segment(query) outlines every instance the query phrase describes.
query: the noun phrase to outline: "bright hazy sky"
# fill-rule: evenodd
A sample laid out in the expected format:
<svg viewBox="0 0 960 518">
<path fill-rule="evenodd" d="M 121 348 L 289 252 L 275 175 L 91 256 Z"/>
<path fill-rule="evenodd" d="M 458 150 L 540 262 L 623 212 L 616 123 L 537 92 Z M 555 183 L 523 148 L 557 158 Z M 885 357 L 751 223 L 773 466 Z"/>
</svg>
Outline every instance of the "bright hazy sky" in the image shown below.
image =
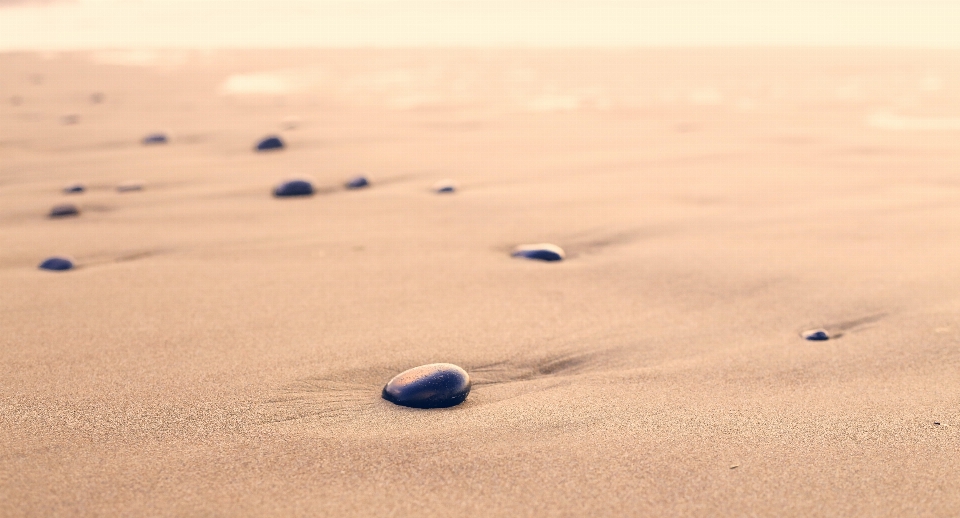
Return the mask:
<svg viewBox="0 0 960 518">
<path fill-rule="evenodd" d="M 61 2 L 0 0 L 0 50 L 53 50 L 111 48 L 233 48 L 353 46 L 615 46 L 670 45 L 834 45 L 960 48 L 960 0 L 475 0 L 80 0 Z"/>
</svg>

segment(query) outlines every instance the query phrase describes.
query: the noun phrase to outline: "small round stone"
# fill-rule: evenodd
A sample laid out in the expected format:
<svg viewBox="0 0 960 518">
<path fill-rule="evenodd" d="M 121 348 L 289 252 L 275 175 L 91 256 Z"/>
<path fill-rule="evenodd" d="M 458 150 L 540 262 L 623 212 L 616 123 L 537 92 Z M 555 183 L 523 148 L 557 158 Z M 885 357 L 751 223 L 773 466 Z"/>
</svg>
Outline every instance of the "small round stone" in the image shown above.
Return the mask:
<svg viewBox="0 0 960 518">
<path fill-rule="evenodd" d="M 435 363 L 412 368 L 397 375 L 384 386 L 382 393 L 383 398 L 398 405 L 416 408 L 442 408 L 454 406 L 463 402 L 470 392 L 471 384 L 468 373 L 458 366 L 447 363 Z"/>
<path fill-rule="evenodd" d="M 256 151 L 262 151 L 279 150 L 284 148 L 285 146 L 282 140 L 277 136 L 268 136 L 261 140 L 256 146 Z"/>
<path fill-rule="evenodd" d="M 53 207 L 49 213 L 49 217 L 54 218 L 77 216 L 80 214 L 79 209 L 75 205 L 71 204 L 61 204 Z"/>
<path fill-rule="evenodd" d="M 153 133 L 146 136 L 142 139 L 142 145 L 154 145 L 165 144 L 168 142 L 168 138 L 165 134 L 161 133 Z"/>
<path fill-rule="evenodd" d="M 456 192 L 456 185 L 453 181 L 449 180 L 443 180 L 436 183 L 433 187 L 434 192 L 442 194 L 448 193 L 452 193 Z"/>
<path fill-rule="evenodd" d="M 351 179 L 344 184 L 346 189 L 359 189 L 364 188 L 369 186 L 370 184 L 367 178 L 363 176 L 358 176 Z"/>
<path fill-rule="evenodd" d="M 565 257 L 565 253 L 561 248 L 556 245 L 545 243 L 540 244 L 520 245 L 515 248 L 512 255 L 514 257 L 552 262 L 553 261 L 562 261 Z"/>
<path fill-rule="evenodd" d="M 78 184 L 72 184 L 64 187 L 63 192 L 67 194 L 74 194 L 81 193 L 85 192 L 85 186 L 82 184 L 76 183 Z"/>
<path fill-rule="evenodd" d="M 274 190 L 274 196 L 279 197 L 309 196 L 314 194 L 314 189 L 311 183 L 305 180 L 292 180 L 279 184 Z"/>
<path fill-rule="evenodd" d="M 803 339 L 810 341 L 825 341 L 830 339 L 829 335 L 826 331 L 821 329 L 812 330 L 802 333 Z"/>
<path fill-rule="evenodd" d="M 46 259 L 39 265 L 39 269 L 54 271 L 64 271 L 72 269 L 75 265 L 71 259 L 63 257 L 51 257 Z"/>
<path fill-rule="evenodd" d="M 139 191 L 143 189 L 143 185 L 139 182 L 132 181 L 130 182 L 125 182 L 117 186 L 116 190 L 121 193 L 128 192 L 132 192 Z"/>
</svg>

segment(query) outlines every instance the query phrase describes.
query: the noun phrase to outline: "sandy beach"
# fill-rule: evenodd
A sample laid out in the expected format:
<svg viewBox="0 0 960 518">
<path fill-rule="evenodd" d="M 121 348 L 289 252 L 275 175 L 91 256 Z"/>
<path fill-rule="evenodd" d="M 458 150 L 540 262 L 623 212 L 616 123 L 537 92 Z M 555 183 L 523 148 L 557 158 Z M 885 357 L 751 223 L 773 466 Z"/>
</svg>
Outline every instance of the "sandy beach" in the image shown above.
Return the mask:
<svg viewBox="0 0 960 518">
<path fill-rule="evenodd" d="M 960 50 L 704 49 L 700 50 L 357 50 L 9 52 L 0 54 L 0 516 L 957 516 L 960 506 Z M 422 411 L 382 400 L 383 385 L 402 370 L 434 362 L 452 362 L 469 372 L 474 386 L 464 404 Z M 555 243 L 567 254 L 556 264 L 510 258 L 511 249 L 524 243 Z M 274 199 L 274 185 L 295 178 L 311 179 L 318 193 L 303 199 Z M 54 254 L 72 256 L 78 267 L 66 272 L 41 271 L 36 265 Z M 254 144 L 265 135 L 281 135 L 287 149 L 256 154 Z M 75 203 L 81 215 L 51 220 L 51 206 Z M 457 182 L 457 193 L 437 196 L 430 187 L 445 178 Z M 800 333 L 821 327 L 832 336 L 827 342 L 804 341 Z M 371 187 L 346 191 L 342 183 L 362 173 Z M 169 143 L 144 147 L 142 137 L 165 131 Z M 120 194 L 115 187 L 133 180 L 144 189 Z M 87 185 L 82 195 L 61 192 L 74 181 Z"/>
</svg>

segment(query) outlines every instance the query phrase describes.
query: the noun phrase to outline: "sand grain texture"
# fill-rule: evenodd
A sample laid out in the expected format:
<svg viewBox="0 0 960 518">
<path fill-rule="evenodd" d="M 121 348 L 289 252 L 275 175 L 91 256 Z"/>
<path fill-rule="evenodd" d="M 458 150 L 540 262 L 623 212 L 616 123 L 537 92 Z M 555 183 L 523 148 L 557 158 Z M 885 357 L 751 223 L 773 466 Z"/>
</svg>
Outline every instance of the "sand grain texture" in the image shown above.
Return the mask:
<svg viewBox="0 0 960 518">
<path fill-rule="evenodd" d="M 960 56 L 957 52 L 812 50 L 458 51 L 182 52 L 146 67 L 102 62 L 94 54 L 0 54 L 0 516 L 154 515 L 817 516 L 952 516 L 960 512 L 960 133 L 943 124 L 876 125 L 877 112 L 920 121 L 960 116 Z M 474 387 L 465 404 L 427 411 L 397 407 L 379 398 L 384 382 L 407 368 L 433 362 L 454 362 L 470 372 Z M 556 242 L 568 255 L 557 264 L 513 260 L 509 252 L 519 243 Z M 269 194 L 280 179 L 311 177 L 318 193 L 306 199 L 277 200 Z M 68 199 L 84 208 L 77 218 L 49 220 L 48 207 L 67 201 L 61 187 L 79 180 L 88 191 Z M 39 271 L 38 261 L 54 254 L 71 255 L 80 268 L 61 273 Z M 251 141 L 278 132 L 289 146 L 282 153 L 254 154 Z M 170 145 L 144 148 L 138 139 L 158 127 L 169 133 Z M 341 182 L 362 170 L 373 187 L 348 193 Z M 446 177 L 458 182 L 455 196 L 435 196 L 429 186 Z M 838 339 L 806 342 L 799 333 L 819 327 Z M 142 180 L 144 191 L 118 194 L 116 184 Z M 80 115 L 76 125 L 59 123 L 67 112 Z M 281 123 L 293 115 L 301 122 L 291 131 Z"/>
</svg>

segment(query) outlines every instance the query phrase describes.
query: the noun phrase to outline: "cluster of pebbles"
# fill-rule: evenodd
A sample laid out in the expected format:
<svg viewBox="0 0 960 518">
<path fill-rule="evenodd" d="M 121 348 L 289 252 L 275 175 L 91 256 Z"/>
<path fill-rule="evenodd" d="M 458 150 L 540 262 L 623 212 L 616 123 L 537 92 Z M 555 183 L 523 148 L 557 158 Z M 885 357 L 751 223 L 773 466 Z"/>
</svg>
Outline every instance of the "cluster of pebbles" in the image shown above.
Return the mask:
<svg viewBox="0 0 960 518">
<path fill-rule="evenodd" d="M 459 366 L 447 363 L 433 363 L 409 369 L 395 376 L 382 389 L 382 398 L 397 405 L 420 409 L 453 407 L 465 401 L 470 392 L 471 383 L 469 374 Z M 563 261 L 566 257 L 564 250 L 556 245 L 548 243 L 518 245 L 512 252 L 512 257 L 534 261 L 551 262 Z M 279 198 L 312 196 L 316 191 L 314 185 L 307 179 L 292 179 L 281 183 L 273 189 L 273 195 Z M 54 256 L 46 259 L 39 265 L 40 269 L 51 271 L 66 271 L 75 268 L 75 262 L 70 257 Z M 286 145 L 279 136 L 271 135 L 259 140 L 253 149 L 258 152 L 273 152 L 285 149 Z M 49 218 L 61 218 L 79 216 L 80 211 L 75 204 L 58 204 L 50 210 Z M 437 194 L 451 194 L 457 192 L 457 185 L 451 180 L 442 180 L 433 186 L 432 191 Z M 364 189 L 372 185 L 366 176 L 357 176 L 345 182 L 343 187 L 349 190 Z M 142 144 L 148 146 L 168 144 L 169 140 L 165 133 L 152 133 L 142 139 Z M 817 329 L 802 333 L 803 339 L 811 341 L 823 341 L 831 338 L 825 330 Z M 120 193 L 143 190 L 143 185 L 138 182 L 128 182 L 115 187 Z M 82 183 L 67 185 L 62 191 L 66 194 L 80 194 L 87 190 Z"/>
</svg>

